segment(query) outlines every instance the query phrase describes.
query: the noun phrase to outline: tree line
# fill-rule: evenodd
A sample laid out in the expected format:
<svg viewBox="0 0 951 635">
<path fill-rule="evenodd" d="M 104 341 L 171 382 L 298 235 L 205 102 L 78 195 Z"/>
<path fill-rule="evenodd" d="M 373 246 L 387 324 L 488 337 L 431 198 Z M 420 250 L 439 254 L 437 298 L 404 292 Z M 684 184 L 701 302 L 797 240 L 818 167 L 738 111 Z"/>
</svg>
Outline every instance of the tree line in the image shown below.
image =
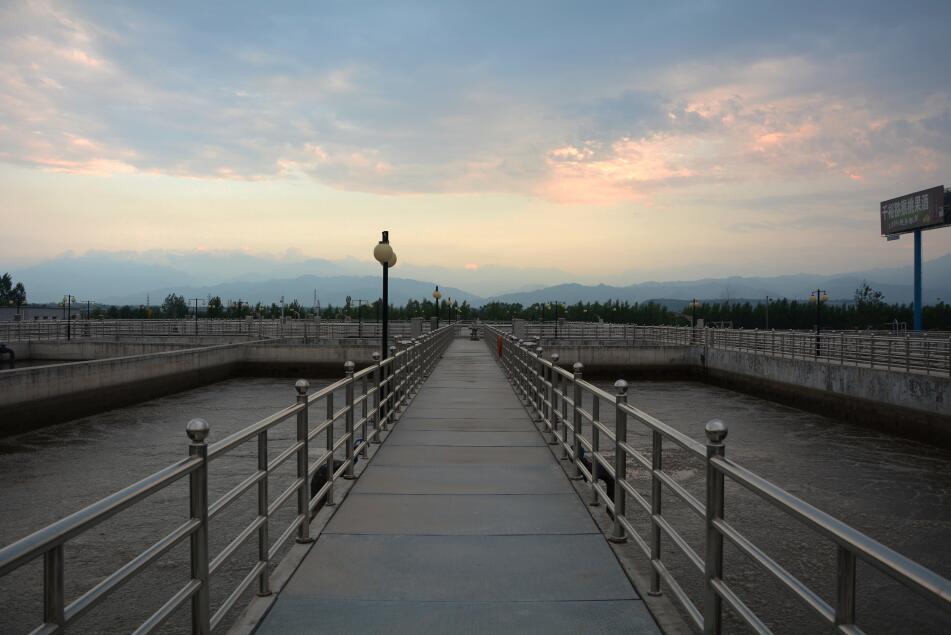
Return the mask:
<svg viewBox="0 0 951 635">
<path fill-rule="evenodd" d="M 438 313 L 441 320 L 478 318 L 493 321 L 506 321 L 516 318 L 535 321 L 565 318 L 571 321 L 644 324 L 649 325 L 688 325 L 695 319 L 703 319 L 707 325 L 749 329 L 789 329 L 806 330 L 816 328 L 817 310 L 815 302 L 782 298 L 765 302 L 741 301 L 704 301 L 676 310 L 655 301 L 637 302 L 610 300 L 604 302 L 540 303 L 525 305 L 518 303 L 491 302 L 475 308 L 466 302 L 439 301 Z M 302 319 L 313 318 L 318 312 L 322 319 L 380 320 L 382 303 L 380 299 L 364 304 L 348 301 L 341 305 L 330 304 L 318 308 L 305 306 L 295 299 L 281 307 L 278 303 L 252 303 L 215 296 L 198 303 L 199 317 L 213 319 L 274 318 Z M 857 288 L 851 301 L 822 301 L 818 316 L 823 329 L 888 329 L 900 325 L 910 326 L 913 319 L 912 304 L 887 303 L 880 292 L 864 283 Z M 97 306 L 91 312 L 90 318 L 129 319 L 181 319 L 195 315 L 195 304 L 172 292 L 157 306 Z M 429 318 L 437 316 L 437 305 L 429 299 L 409 301 L 401 306 L 389 306 L 389 319 L 400 320 L 416 317 Z M 939 300 L 937 304 L 923 307 L 924 327 L 931 330 L 951 330 L 951 305 Z M 12 276 L 8 273 L 0 277 L 0 305 L 25 304 L 27 294 L 21 282 L 13 285 Z"/>
<path fill-rule="evenodd" d="M 10 273 L 6 272 L 0 277 L 0 306 L 7 306 L 12 305 L 18 308 L 26 303 L 27 299 L 26 290 L 22 282 L 13 283 L 13 278 Z"/>
</svg>

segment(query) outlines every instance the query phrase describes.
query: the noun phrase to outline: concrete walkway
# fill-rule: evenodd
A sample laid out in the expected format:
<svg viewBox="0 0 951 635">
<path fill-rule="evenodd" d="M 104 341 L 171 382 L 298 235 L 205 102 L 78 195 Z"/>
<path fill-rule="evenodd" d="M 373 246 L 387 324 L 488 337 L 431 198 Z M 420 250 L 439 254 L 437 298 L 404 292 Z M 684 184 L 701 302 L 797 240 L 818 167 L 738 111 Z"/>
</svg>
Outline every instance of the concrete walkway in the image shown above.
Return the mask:
<svg viewBox="0 0 951 635">
<path fill-rule="evenodd" d="M 483 342 L 455 341 L 278 598 L 257 632 L 263 634 L 312 633 L 659 633 L 656 626 L 585 507 L 530 420 Z"/>
</svg>

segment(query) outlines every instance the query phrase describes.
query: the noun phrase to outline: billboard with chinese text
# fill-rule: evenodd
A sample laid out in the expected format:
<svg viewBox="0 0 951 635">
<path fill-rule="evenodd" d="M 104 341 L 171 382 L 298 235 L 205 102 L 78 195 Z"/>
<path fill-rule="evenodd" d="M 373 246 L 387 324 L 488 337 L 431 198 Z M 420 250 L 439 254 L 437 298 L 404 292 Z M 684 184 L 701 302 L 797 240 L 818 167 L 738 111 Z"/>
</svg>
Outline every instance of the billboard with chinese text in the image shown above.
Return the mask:
<svg viewBox="0 0 951 635">
<path fill-rule="evenodd" d="M 881 224 L 881 234 L 886 235 L 900 234 L 916 230 L 936 227 L 951 223 L 945 204 L 944 186 L 938 186 L 932 188 L 881 202 L 880 206 Z"/>
</svg>

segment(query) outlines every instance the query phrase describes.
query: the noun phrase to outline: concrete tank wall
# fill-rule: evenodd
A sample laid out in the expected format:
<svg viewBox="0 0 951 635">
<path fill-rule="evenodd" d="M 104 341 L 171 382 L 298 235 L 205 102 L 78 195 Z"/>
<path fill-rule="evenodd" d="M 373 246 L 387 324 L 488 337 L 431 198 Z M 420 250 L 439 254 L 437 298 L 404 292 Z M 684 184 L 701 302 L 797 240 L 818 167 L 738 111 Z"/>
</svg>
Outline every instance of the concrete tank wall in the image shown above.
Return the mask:
<svg viewBox="0 0 951 635">
<path fill-rule="evenodd" d="M 232 344 L 203 348 L 161 352 L 74 363 L 29 367 L 0 373 L 0 437 L 33 429 L 224 379 L 231 375 L 244 355 L 247 344 Z"/>
<path fill-rule="evenodd" d="M 914 437 L 944 445 L 951 445 L 951 378 L 875 368 L 841 365 L 806 359 L 779 358 L 738 351 L 707 349 L 701 358 L 706 379 L 747 392 L 756 392 L 786 401 L 796 406 L 842 417 L 859 424 L 868 425 L 894 433 Z"/>
<path fill-rule="evenodd" d="M 222 380 L 235 375 L 309 377 L 320 376 L 341 377 L 345 360 L 354 361 L 359 369 L 371 363 L 376 346 L 342 339 L 306 344 L 299 341 L 260 341 L 197 347 L 162 339 L 148 342 L 96 340 L 18 343 L 13 346 L 19 359 L 65 359 L 92 360 L 21 368 L 0 372 L 0 437 L 14 434 Z"/>
<path fill-rule="evenodd" d="M 559 364 L 564 367 L 570 369 L 574 363 L 580 361 L 584 366 L 584 376 L 603 376 L 615 379 L 625 375 L 648 375 L 653 376 L 689 373 L 699 366 L 699 351 L 694 348 L 679 346 L 632 346 L 628 344 L 609 344 L 597 345 L 553 341 L 545 343 L 543 355 L 550 360 L 552 353 L 557 353 L 560 359 Z"/>
</svg>

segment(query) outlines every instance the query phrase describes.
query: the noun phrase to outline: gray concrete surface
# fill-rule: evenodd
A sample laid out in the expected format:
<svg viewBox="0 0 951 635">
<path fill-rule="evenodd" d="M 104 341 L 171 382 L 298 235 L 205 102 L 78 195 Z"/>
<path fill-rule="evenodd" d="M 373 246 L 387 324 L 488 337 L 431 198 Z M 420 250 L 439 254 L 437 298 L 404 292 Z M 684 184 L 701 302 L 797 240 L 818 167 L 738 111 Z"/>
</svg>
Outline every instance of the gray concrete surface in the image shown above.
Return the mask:
<svg viewBox="0 0 951 635">
<path fill-rule="evenodd" d="M 660 633 L 589 513 L 531 423 L 482 343 L 460 339 L 454 342 L 432 376 L 365 471 L 278 598 L 257 631 L 262 634 L 307 633 L 449 633 L 500 632 L 537 633 Z"/>
</svg>

